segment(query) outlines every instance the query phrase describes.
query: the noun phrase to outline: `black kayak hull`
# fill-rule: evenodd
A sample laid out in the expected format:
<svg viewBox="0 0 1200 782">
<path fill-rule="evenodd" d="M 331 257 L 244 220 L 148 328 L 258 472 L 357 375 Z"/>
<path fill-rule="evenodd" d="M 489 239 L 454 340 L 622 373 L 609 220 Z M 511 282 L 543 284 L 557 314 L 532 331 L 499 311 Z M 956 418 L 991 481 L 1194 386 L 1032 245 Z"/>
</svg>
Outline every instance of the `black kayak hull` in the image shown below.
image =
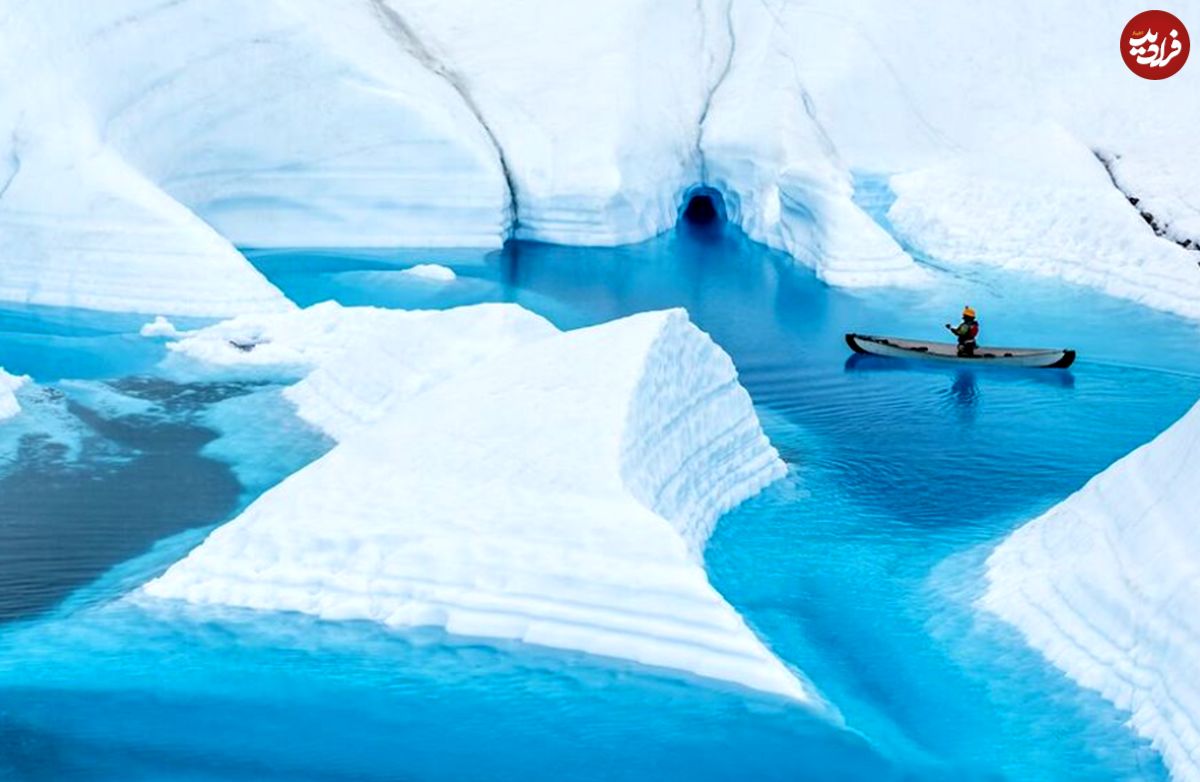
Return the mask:
<svg viewBox="0 0 1200 782">
<path fill-rule="evenodd" d="M 1067 349 L 1014 348 L 979 347 L 973 356 L 958 356 L 956 344 L 847 333 L 845 339 L 848 346 L 857 353 L 904 359 L 927 360 L 961 364 L 1034 368 L 1067 368 L 1074 363 L 1076 356 L 1075 350 Z"/>
</svg>

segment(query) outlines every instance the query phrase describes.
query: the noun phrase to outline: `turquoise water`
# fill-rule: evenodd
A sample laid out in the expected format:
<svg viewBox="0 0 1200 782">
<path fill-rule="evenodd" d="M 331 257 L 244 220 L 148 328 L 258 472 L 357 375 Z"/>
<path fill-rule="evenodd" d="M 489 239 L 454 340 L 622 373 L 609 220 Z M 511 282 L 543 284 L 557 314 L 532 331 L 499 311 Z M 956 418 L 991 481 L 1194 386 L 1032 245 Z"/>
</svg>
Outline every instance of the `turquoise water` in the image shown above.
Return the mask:
<svg viewBox="0 0 1200 782">
<path fill-rule="evenodd" d="M 982 559 L 998 539 L 1170 424 L 1200 395 L 1195 325 L 1058 283 L 987 273 L 940 275 L 937 286 L 916 291 L 833 292 L 787 260 L 728 229 L 674 232 L 639 245 L 604 250 L 517 243 L 500 252 L 271 252 L 251 257 L 294 301 L 444 308 L 482 301 L 519 301 L 568 329 L 647 309 L 681 305 L 732 354 L 769 434 L 791 467 L 788 477 L 723 518 L 705 556 L 713 582 L 784 660 L 806 673 L 843 715 L 845 730 L 776 699 L 636 666 L 526 647 L 246 612 L 198 615 L 149 603 L 112 601 L 180 556 L 213 525 L 329 446 L 290 416 L 274 385 L 179 384 L 154 375 L 163 345 L 135 336 L 139 321 L 30 310 L 0 315 L 0 364 L 45 383 L 27 402 L 20 436 L 1 434 L 0 557 L 20 540 L 28 565 L 19 590 L 0 568 L 0 731 L 0 778 L 39 780 L 888 779 L 1164 779 L 1158 757 L 1123 727 L 1124 716 L 1071 684 L 1022 645 L 1013 631 L 972 610 Z M 968 301 L 980 311 L 984 342 L 1074 347 L 1081 358 L 1070 372 L 956 369 L 850 359 L 840 336 L 850 330 L 932 337 Z M 450 264 L 460 276 L 449 284 L 410 279 L 396 270 L 429 261 Z"/>
</svg>

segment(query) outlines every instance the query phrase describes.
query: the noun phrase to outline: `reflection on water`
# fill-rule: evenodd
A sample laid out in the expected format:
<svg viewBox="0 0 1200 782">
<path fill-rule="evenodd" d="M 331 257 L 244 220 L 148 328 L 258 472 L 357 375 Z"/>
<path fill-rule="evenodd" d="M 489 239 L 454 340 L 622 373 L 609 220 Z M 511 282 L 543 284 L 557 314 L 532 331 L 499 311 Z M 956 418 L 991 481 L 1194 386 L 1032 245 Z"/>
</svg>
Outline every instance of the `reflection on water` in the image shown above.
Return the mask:
<svg viewBox="0 0 1200 782">
<path fill-rule="evenodd" d="M 978 398 L 979 391 L 974 372 L 969 370 L 957 370 L 954 376 L 954 381 L 950 388 L 950 398 L 959 406 L 966 409 L 974 407 Z"/>
</svg>

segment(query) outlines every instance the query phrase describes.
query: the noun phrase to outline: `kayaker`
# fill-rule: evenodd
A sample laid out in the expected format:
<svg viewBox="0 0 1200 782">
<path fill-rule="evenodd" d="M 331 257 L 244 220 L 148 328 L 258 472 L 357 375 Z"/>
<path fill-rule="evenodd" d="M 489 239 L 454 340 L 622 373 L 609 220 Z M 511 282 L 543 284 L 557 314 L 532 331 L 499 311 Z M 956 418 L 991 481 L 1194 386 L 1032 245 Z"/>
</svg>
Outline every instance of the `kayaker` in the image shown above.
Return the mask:
<svg viewBox="0 0 1200 782">
<path fill-rule="evenodd" d="M 980 329 L 976 316 L 975 310 L 969 306 L 965 306 L 962 313 L 962 322 L 957 326 L 952 326 L 948 323 L 944 326 L 957 337 L 958 346 L 957 353 L 959 357 L 973 357 L 977 348 L 976 339 Z"/>
</svg>

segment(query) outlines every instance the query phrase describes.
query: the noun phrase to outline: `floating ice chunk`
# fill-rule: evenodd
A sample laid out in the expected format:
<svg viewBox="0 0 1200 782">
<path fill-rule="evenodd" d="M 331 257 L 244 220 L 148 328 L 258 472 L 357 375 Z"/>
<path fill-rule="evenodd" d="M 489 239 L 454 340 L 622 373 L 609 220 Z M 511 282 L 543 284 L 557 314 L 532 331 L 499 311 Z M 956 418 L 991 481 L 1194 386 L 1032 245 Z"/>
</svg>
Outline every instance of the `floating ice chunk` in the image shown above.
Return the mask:
<svg viewBox="0 0 1200 782">
<path fill-rule="evenodd" d="M 1001 139 L 984 152 L 968 155 L 918 171 L 890 178 L 897 197 L 887 215 L 897 232 L 912 244 L 942 262 L 957 264 L 987 263 L 1094 287 L 1108 294 L 1186 316 L 1200 318 L 1200 278 L 1194 254 L 1155 235 L 1111 181 L 1097 157 L 1062 128 L 1046 122 Z"/>
<path fill-rule="evenodd" d="M 453 269 L 439 264 L 420 264 L 398 272 L 403 275 L 424 280 L 440 282 L 449 282 L 455 280 L 457 276 Z"/>
<path fill-rule="evenodd" d="M 987 588 L 979 604 L 1016 626 L 1034 648 L 1078 682 L 1132 713 L 1131 727 L 1154 742 L 1176 780 L 1200 780 L 1200 680 L 1195 676 L 1200 659 L 1200 540 L 1196 524 L 1200 495 L 1200 404 L 1164 433 L 1108 468 L 1068 499 L 1015 532 L 992 553 L 987 562 Z"/>
<path fill-rule="evenodd" d="M 382 325 L 394 347 L 343 364 L 348 386 L 358 371 L 370 377 L 384 364 L 399 363 L 417 374 L 411 381 L 394 368 L 392 381 L 415 391 L 368 427 L 344 428 L 340 445 L 269 492 L 143 590 L 150 596 L 261 609 L 305 612 L 330 619 L 368 619 L 395 626 L 435 625 L 457 634 L 508 639 L 620 658 L 718 679 L 807 701 L 816 698 L 765 646 L 707 581 L 700 553 L 719 515 L 781 476 L 785 468 L 766 438 L 729 357 L 678 310 L 639 315 L 579 331 L 558 333 L 541 319 L 518 321 L 511 306 L 491 305 L 441 313 L 411 313 Z M 478 333 L 496 333 L 496 319 L 511 319 L 508 350 L 474 361 L 437 383 L 422 375 L 424 362 L 405 358 L 409 345 L 434 354 L 447 351 L 431 336 L 435 331 L 460 332 L 479 317 Z M 329 307 L 313 318 L 362 334 L 350 311 Z M 312 352 L 315 359 L 347 361 L 336 339 Z M 220 334 L 210 331 L 205 348 L 216 348 Z M 201 350 L 195 337 L 183 350 Z"/>
<path fill-rule="evenodd" d="M 140 330 L 140 335 L 146 337 L 161 337 L 176 338 L 184 335 L 174 325 L 171 321 L 159 314 L 153 321 L 142 326 Z"/>
<path fill-rule="evenodd" d="M 188 334 L 183 340 L 168 345 L 174 356 L 170 363 L 176 371 L 233 377 L 303 378 L 284 392 L 303 419 L 340 441 L 361 426 L 376 421 L 412 395 L 484 359 L 531 341 L 557 334 L 557 329 L 542 317 L 514 305 L 488 304 L 445 311 L 404 311 L 367 307 L 344 307 L 334 302 L 326 302 L 284 315 L 242 316 Z"/>
<path fill-rule="evenodd" d="M 20 413 L 20 405 L 15 395 L 16 391 L 31 381 L 28 376 L 15 376 L 6 372 L 0 367 L 0 420 L 10 418 Z"/>
</svg>

